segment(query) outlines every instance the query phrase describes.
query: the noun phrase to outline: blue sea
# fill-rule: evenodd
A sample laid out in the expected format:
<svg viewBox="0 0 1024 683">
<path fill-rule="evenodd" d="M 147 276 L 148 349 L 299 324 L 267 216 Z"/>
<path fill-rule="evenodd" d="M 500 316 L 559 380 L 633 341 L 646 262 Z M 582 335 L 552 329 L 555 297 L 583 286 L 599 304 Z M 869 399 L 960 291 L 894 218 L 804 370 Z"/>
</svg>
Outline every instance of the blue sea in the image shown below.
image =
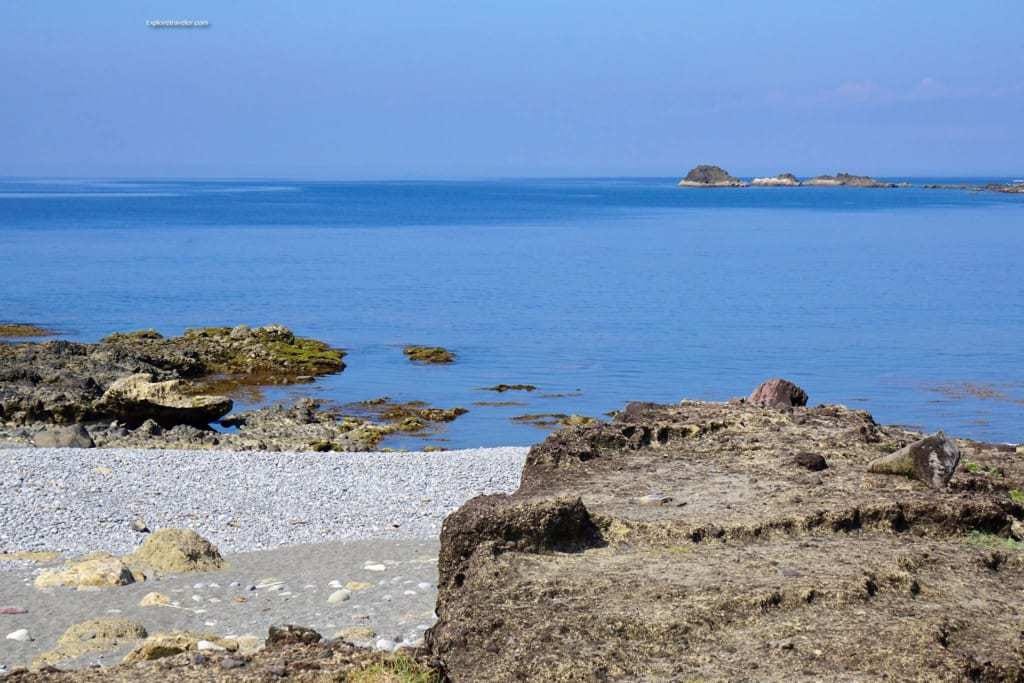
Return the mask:
<svg viewBox="0 0 1024 683">
<path fill-rule="evenodd" d="M 305 393 L 340 403 L 382 396 L 471 409 L 430 440 L 447 447 L 535 443 L 545 432 L 509 419 L 523 413 L 574 413 L 599 416 L 632 400 L 726 399 L 746 394 L 763 379 L 780 375 L 803 385 L 814 403 L 840 403 L 870 411 L 878 420 L 996 441 L 1024 441 L 1024 196 L 954 190 L 821 188 L 677 189 L 673 178 L 436 182 L 148 181 L 0 180 L 0 319 L 52 325 L 70 339 L 94 341 L 112 332 L 150 327 L 171 335 L 191 326 L 280 323 L 348 350 L 346 371 L 311 384 L 268 391 L 263 401 L 283 401 Z M 400 352 L 409 343 L 446 346 L 459 355 L 451 366 L 414 366 Z M 496 394 L 479 388 L 503 382 L 536 384 L 537 392 Z M 523 406 L 487 407 L 476 401 L 519 400 Z M 385 445 L 416 446 L 402 438 Z"/>
</svg>

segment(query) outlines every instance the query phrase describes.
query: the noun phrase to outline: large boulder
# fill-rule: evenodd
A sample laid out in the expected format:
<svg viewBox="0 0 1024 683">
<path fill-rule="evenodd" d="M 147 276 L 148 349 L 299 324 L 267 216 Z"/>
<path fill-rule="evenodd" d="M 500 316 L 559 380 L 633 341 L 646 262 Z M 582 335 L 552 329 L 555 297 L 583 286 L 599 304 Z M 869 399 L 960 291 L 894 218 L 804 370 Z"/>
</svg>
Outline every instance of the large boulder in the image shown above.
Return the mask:
<svg viewBox="0 0 1024 683">
<path fill-rule="evenodd" d="M 131 564 L 164 573 L 180 573 L 218 570 L 224 568 L 226 564 L 217 548 L 212 544 L 194 531 L 187 529 L 168 528 L 159 530 L 149 535 L 141 546 L 124 559 Z"/>
<path fill-rule="evenodd" d="M 140 373 L 116 380 L 101 397 L 95 408 L 97 412 L 114 417 L 134 427 L 150 419 L 167 428 L 181 424 L 197 426 L 205 426 L 227 414 L 233 406 L 232 399 L 222 396 L 190 395 L 188 385 L 180 380 L 154 381 L 150 374 Z"/>
<path fill-rule="evenodd" d="M 65 425 L 58 425 L 45 428 L 32 437 L 33 445 L 40 447 L 63 448 L 93 448 L 95 445 L 92 438 L 86 429 L 81 424 Z"/>
<path fill-rule="evenodd" d="M 757 405 L 777 408 L 803 406 L 807 405 L 808 395 L 804 390 L 794 383 L 780 378 L 773 378 L 762 383 L 753 391 L 747 399 L 748 402 Z"/>
<path fill-rule="evenodd" d="M 959 442 L 978 466 L 966 477 L 953 476 L 946 494 L 909 478 L 867 476 L 870 462 L 922 437 L 903 428 L 877 425 L 868 413 L 831 405 L 778 413 L 744 401 L 725 404 L 686 401 L 678 405 L 630 404 L 609 422 L 565 429 L 530 450 L 519 489 L 510 495 L 476 497 L 446 519 L 441 534 L 436 625 L 427 632 L 426 643 L 453 683 L 469 681 L 908 680 L 1020 680 L 1024 667 L 1013 596 L 1024 590 L 1024 564 L 1008 536 L 1022 509 L 1006 491 L 1024 490 L 1024 460 L 1005 447 Z M 827 468 L 794 466 L 794 453 L 814 453 L 827 461 Z"/>
<path fill-rule="evenodd" d="M 961 460 L 960 448 L 941 431 L 933 435 L 923 438 L 908 445 L 891 454 L 874 459 L 868 466 L 869 473 L 892 474 L 916 478 L 934 488 L 942 489 L 949 483 Z"/>
</svg>

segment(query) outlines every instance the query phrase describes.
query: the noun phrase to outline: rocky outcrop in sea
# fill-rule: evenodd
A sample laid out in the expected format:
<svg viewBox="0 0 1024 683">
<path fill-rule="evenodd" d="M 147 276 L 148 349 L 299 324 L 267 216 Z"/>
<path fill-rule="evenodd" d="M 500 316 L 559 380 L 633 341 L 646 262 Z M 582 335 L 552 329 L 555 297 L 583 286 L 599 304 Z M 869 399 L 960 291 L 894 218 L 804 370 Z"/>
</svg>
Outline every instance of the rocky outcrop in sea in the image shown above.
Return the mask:
<svg viewBox="0 0 1024 683">
<path fill-rule="evenodd" d="M 719 166 L 701 164 L 695 167 L 678 183 L 678 187 L 742 187 L 747 184 L 734 177 Z"/>
</svg>

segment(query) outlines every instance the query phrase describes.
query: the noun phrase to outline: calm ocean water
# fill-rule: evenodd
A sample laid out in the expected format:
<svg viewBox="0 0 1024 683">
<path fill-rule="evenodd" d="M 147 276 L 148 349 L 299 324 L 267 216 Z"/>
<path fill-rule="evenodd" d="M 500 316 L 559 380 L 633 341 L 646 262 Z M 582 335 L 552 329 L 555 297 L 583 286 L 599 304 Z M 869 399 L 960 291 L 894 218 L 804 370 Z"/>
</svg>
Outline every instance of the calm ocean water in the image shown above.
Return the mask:
<svg viewBox="0 0 1024 683">
<path fill-rule="evenodd" d="M 671 178 L 469 182 L 316 183 L 290 182 L 0 181 L 0 318 L 53 325 L 72 339 L 95 340 L 113 331 L 152 327 L 170 335 L 190 326 L 277 323 L 348 349 L 347 370 L 311 385 L 269 392 L 267 401 L 306 393 L 340 402 L 383 396 L 472 409 L 441 434 L 447 447 L 530 443 L 544 432 L 509 421 L 520 413 L 559 412 L 599 415 L 632 400 L 724 399 L 748 393 L 761 379 L 780 374 L 806 387 L 812 403 L 837 402 L 870 410 L 877 419 L 994 440 L 1024 440 L 1024 196 L 944 190 L 811 188 L 682 191 Z M 441 344 L 459 353 L 455 366 L 412 366 L 400 353 L 404 343 Z M 478 388 L 500 382 L 537 384 L 538 393 L 497 395 Z M 473 402 L 521 399 L 522 407 L 479 407 Z M 964 384 L 984 387 L 984 399 L 965 390 Z"/>
</svg>

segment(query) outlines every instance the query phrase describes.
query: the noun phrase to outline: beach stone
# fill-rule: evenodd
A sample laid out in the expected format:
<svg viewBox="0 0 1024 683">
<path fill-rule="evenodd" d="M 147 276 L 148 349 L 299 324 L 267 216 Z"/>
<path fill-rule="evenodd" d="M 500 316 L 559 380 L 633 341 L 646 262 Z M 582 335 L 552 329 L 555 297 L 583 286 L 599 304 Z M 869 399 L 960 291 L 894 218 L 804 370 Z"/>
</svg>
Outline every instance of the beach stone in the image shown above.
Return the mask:
<svg viewBox="0 0 1024 683">
<path fill-rule="evenodd" d="M 824 457 L 819 454 L 808 452 L 800 452 L 794 455 L 793 460 L 794 464 L 812 471 L 820 471 L 826 469 L 828 465 Z"/>
<path fill-rule="evenodd" d="M 227 651 L 225 647 L 219 645 L 211 641 L 205 640 L 199 640 L 196 644 L 197 649 L 202 652 L 223 652 Z"/>
<path fill-rule="evenodd" d="M 368 582 L 356 581 L 350 581 L 345 584 L 345 589 L 353 592 L 365 590 L 370 588 L 374 585 Z"/>
<path fill-rule="evenodd" d="M 374 564 L 366 564 L 364 567 L 365 570 L 376 572 L 381 572 L 386 571 L 387 567 L 385 565 L 373 563 Z"/>
<path fill-rule="evenodd" d="M 230 657 L 226 657 L 220 660 L 220 664 L 221 668 L 227 670 L 243 667 L 246 663 L 244 660 L 236 658 Z"/>
<path fill-rule="evenodd" d="M 137 576 L 121 559 L 106 553 L 97 553 L 81 560 L 68 562 L 61 568 L 44 571 L 34 580 L 35 588 L 70 587 L 81 589 L 110 587 L 126 585 L 145 578 L 141 573 Z"/>
<path fill-rule="evenodd" d="M 751 393 L 747 400 L 751 403 L 768 407 L 783 407 L 806 406 L 808 399 L 807 393 L 797 385 L 787 380 L 779 378 L 773 378 L 762 383 Z"/>
<path fill-rule="evenodd" d="M 215 546 L 192 530 L 171 528 L 159 530 L 149 535 L 141 546 L 125 559 L 161 572 L 178 573 L 219 570 L 227 565 Z"/>
<path fill-rule="evenodd" d="M 28 630 L 23 628 L 24 629 L 19 629 L 7 634 L 6 639 L 19 642 L 29 642 L 33 640 Z"/>
<path fill-rule="evenodd" d="M 149 592 L 140 600 L 139 607 L 148 607 L 165 606 L 170 605 L 171 601 L 168 596 L 158 592 Z"/>
<path fill-rule="evenodd" d="M 184 631 L 171 632 L 155 634 L 148 637 L 134 650 L 124 657 L 123 663 L 134 663 L 142 661 L 150 661 L 187 652 L 197 652 L 199 641 L 206 641 L 217 645 L 231 652 L 236 651 L 239 646 L 237 642 L 209 634 L 200 634 Z"/>
<path fill-rule="evenodd" d="M 390 652 L 396 650 L 397 644 L 394 640 L 385 638 L 379 638 L 374 644 L 375 648 L 382 651 Z"/>
<path fill-rule="evenodd" d="M 265 640 L 249 633 L 244 635 L 229 637 L 225 637 L 225 640 L 231 641 L 237 644 L 237 652 L 242 655 L 251 655 L 264 649 L 265 645 Z"/>
<path fill-rule="evenodd" d="M 137 518 L 132 521 L 131 526 L 132 530 L 141 533 L 149 533 L 150 529 L 144 520 L 140 518 Z"/>
<path fill-rule="evenodd" d="M 341 629 L 335 633 L 335 638 L 354 644 L 359 645 L 365 644 L 371 642 L 377 635 L 375 631 L 371 627 L 355 626 Z"/>
<path fill-rule="evenodd" d="M 78 424 L 48 427 L 31 438 L 35 446 L 41 447 L 64 448 L 93 448 L 95 445 L 90 435 L 82 425 Z"/>
<path fill-rule="evenodd" d="M 76 658 L 89 653 L 110 651 L 127 643 L 136 641 L 147 637 L 146 629 L 139 623 L 123 619 L 111 618 L 102 618 L 89 620 L 70 626 L 61 636 L 53 649 L 43 653 L 33 660 L 34 669 L 45 665 L 51 665 L 64 660 Z"/>
<path fill-rule="evenodd" d="M 15 615 L 24 614 L 28 613 L 28 610 L 24 608 L 11 606 L 0 607 L 0 615 Z"/>
<path fill-rule="evenodd" d="M 269 627 L 266 643 L 267 647 L 278 645 L 305 644 L 313 644 L 319 642 L 322 637 L 318 632 L 312 629 L 300 626 L 290 625 L 272 626 Z"/>
<path fill-rule="evenodd" d="M 333 604 L 346 601 L 350 599 L 351 595 L 351 591 L 341 589 L 333 592 L 328 598 L 327 602 Z"/>
<path fill-rule="evenodd" d="M 157 382 L 147 373 L 137 373 L 117 380 L 110 385 L 95 406 L 96 411 L 113 416 L 128 424 L 141 424 L 150 418 L 164 428 L 170 428 L 180 424 L 196 426 L 205 426 L 230 412 L 234 402 L 226 396 L 198 395 L 189 393 L 189 386 L 181 380 L 175 379 Z"/>
</svg>

